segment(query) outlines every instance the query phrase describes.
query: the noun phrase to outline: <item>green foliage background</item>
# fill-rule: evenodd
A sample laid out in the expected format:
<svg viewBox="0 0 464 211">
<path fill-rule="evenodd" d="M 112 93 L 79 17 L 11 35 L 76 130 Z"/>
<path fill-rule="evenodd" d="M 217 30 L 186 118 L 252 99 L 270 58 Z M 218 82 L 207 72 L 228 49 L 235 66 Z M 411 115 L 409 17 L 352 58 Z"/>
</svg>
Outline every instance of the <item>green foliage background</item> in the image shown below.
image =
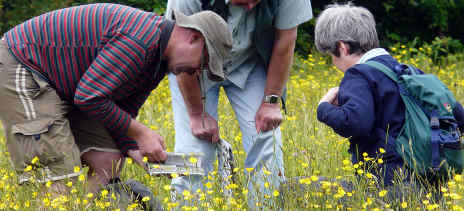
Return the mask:
<svg viewBox="0 0 464 211">
<path fill-rule="evenodd" d="M 387 47 L 391 46 L 395 43 L 410 43 L 410 47 L 418 47 L 425 44 L 436 45 L 447 49 L 447 53 L 463 52 L 464 48 L 462 44 L 464 41 L 464 21 L 462 21 L 462 14 L 464 14 L 464 0 L 351 0 L 353 4 L 366 7 L 373 13 L 377 23 L 377 29 L 382 46 Z M 301 26 L 299 34 L 299 52 L 305 55 L 312 49 L 307 45 L 313 40 L 314 20 L 313 20 Z M 342 3 L 347 1 L 335 0 L 311 0 L 311 4 L 313 8 L 313 13 L 315 17 L 330 3 Z M 436 36 L 441 39 L 446 38 L 444 42 L 436 41 Z"/>
<path fill-rule="evenodd" d="M 395 43 L 409 43 L 410 47 L 417 47 L 426 44 L 432 45 L 445 49 L 446 53 L 451 53 L 462 52 L 464 48 L 462 44 L 464 40 L 464 21 L 460 20 L 464 12 L 464 0 L 354 0 L 353 3 L 367 8 L 376 16 L 377 27 L 381 41 L 381 45 L 385 47 L 391 46 Z M 115 1 L 95 0 L 0 0 L 0 33 L 3 33 L 12 27 L 30 18 L 49 11 L 56 9 L 75 5 L 99 2 L 108 2 L 119 3 L 158 13 L 163 15 L 165 9 L 167 0 L 119 0 Z M 299 33 L 297 45 L 297 51 L 302 55 L 306 55 L 313 50 L 313 32 L 315 20 L 314 19 L 299 27 Z M 313 11 L 315 17 L 329 4 L 335 2 L 343 3 L 347 1 L 333 0 L 329 1 L 325 0 L 311 0 Z M 436 41 L 436 37 L 441 38 Z"/>
<path fill-rule="evenodd" d="M 118 0 L 114 1 L 104 0 L 0 0 L 0 33 L 4 33 L 12 27 L 30 18 L 52 10 L 71 6 L 101 2 L 107 2 L 123 4 L 139 8 L 147 11 L 151 11 L 160 14 L 164 13 L 167 4 L 167 0 Z"/>
</svg>

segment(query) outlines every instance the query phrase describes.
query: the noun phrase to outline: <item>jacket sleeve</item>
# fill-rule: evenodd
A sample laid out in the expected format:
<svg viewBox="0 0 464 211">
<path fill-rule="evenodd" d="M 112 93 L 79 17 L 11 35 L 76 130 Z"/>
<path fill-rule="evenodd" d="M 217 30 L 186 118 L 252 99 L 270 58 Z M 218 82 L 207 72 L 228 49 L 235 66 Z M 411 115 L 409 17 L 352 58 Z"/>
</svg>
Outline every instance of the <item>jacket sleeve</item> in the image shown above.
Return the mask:
<svg viewBox="0 0 464 211">
<path fill-rule="evenodd" d="M 351 69 L 346 72 L 342 82 L 339 88 L 338 101 L 340 106 L 336 106 L 326 102 L 319 105 L 317 109 L 317 116 L 318 120 L 333 128 L 335 132 L 344 137 L 355 137 L 368 135 L 371 131 L 374 125 L 375 115 L 374 101 L 371 89 L 367 80 L 356 70 Z"/>
</svg>

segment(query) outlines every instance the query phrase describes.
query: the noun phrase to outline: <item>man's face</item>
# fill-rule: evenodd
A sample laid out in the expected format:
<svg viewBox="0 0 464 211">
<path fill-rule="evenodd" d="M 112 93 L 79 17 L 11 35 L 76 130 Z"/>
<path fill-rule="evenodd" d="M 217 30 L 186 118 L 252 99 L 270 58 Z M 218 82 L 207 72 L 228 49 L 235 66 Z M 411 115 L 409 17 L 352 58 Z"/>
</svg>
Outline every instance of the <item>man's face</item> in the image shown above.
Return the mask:
<svg viewBox="0 0 464 211">
<path fill-rule="evenodd" d="M 209 64 L 207 63 L 208 59 L 208 55 L 205 44 L 204 39 L 200 39 L 188 42 L 178 46 L 176 50 L 175 57 L 170 59 L 169 58 L 168 66 L 169 70 L 175 75 L 181 74 L 182 73 L 186 73 L 190 75 L 197 74 L 205 67 Z"/>
<path fill-rule="evenodd" d="M 230 2 L 235 5 L 243 7 L 248 10 L 252 10 L 261 0 L 231 0 Z"/>
</svg>

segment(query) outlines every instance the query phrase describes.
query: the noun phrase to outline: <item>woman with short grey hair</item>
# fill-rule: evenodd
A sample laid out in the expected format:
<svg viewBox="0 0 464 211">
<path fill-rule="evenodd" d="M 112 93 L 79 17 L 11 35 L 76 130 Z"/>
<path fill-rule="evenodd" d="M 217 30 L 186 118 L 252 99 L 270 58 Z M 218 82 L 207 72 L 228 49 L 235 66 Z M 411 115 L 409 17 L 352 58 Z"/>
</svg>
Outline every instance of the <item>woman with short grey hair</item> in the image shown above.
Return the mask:
<svg viewBox="0 0 464 211">
<path fill-rule="evenodd" d="M 396 173 L 399 169 L 405 176 L 401 179 L 408 180 L 411 170 L 405 167 L 402 156 L 395 149 L 395 140 L 404 124 L 405 116 L 405 106 L 402 100 L 396 83 L 388 78 L 385 74 L 373 67 L 365 64 L 368 61 L 374 61 L 382 64 L 390 69 L 401 71 L 401 66 L 384 48 L 378 48 L 379 43 L 375 27 L 374 17 L 367 9 L 350 4 L 340 5 L 336 4 L 330 6 L 321 13 L 316 22 L 315 33 L 316 45 L 319 51 L 329 54 L 332 58 L 333 64 L 345 74 L 339 86 L 331 89 L 320 101 L 317 110 L 317 116 L 318 120 L 333 128 L 335 132 L 344 137 L 349 138 L 350 144 L 349 152 L 353 163 L 369 163 L 365 157 L 376 158 L 383 161 L 377 163 L 377 168 L 369 168 L 369 172 L 377 177 L 378 181 L 387 186 L 392 185 Z M 460 104 L 456 104 L 453 110 L 460 111 L 458 123 L 464 127 L 464 112 Z"/>
<path fill-rule="evenodd" d="M 337 49 L 340 40 L 342 41 L 350 46 L 350 54 L 363 54 L 370 50 L 378 47 L 379 43 L 375 26 L 376 26 L 374 18 L 372 14 L 367 9 L 349 4 L 342 5 L 336 4 L 331 4 L 320 15 L 317 20 L 315 31 L 315 43 L 318 50 L 324 53 L 330 53 L 336 56 L 340 55 Z"/>
</svg>

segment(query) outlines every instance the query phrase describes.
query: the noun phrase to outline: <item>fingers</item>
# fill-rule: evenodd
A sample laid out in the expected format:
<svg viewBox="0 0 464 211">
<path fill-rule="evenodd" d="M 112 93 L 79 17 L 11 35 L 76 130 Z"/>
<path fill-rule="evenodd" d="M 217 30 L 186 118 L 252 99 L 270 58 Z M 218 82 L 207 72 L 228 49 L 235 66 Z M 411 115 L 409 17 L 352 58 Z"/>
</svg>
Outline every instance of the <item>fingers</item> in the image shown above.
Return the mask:
<svg viewBox="0 0 464 211">
<path fill-rule="evenodd" d="M 259 110 L 256 115 L 255 117 L 255 121 L 257 133 L 268 131 L 277 128 L 281 123 L 283 118 L 279 108 L 278 105 L 263 105 Z"/>
<path fill-rule="evenodd" d="M 147 157 L 150 162 L 163 162 L 167 159 L 167 155 L 166 151 L 162 150 L 160 145 L 159 147 L 158 145 L 159 149 L 156 149 L 149 153 L 144 153 L 145 157 L 146 155 Z"/>
<path fill-rule="evenodd" d="M 129 150 L 128 152 L 128 156 L 132 158 L 135 162 L 146 170 L 148 170 L 148 166 L 143 162 L 143 157 L 139 150 Z"/>
<path fill-rule="evenodd" d="M 149 162 L 164 162 L 167 158 L 167 154 L 161 143 L 162 142 L 156 142 L 151 144 L 153 145 L 148 148 L 149 149 L 144 148 L 140 148 L 140 154 L 147 157 Z"/>
<path fill-rule="evenodd" d="M 209 141 L 216 143 L 219 139 L 219 131 L 217 121 L 212 117 L 208 115 L 207 117 L 206 117 L 202 120 L 191 125 L 192 130 L 192 134 L 199 139 Z M 204 128 L 202 123 L 199 122 L 204 121 Z"/>
<path fill-rule="evenodd" d="M 194 132 L 193 131 L 193 135 L 199 139 L 204 140 L 211 141 L 212 139 L 212 134 L 206 129 L 202 128 L 200 129 L 199 129 Z"/>
<path fill-rule="evenodd" d="M 275 129 L 279 127 L 282 121 L 281 120 L 281 119 L 276 118 L 278 119 L 267 119 L 263 120 L 261 124 L 257 125 L 257 131 L 258 133 L 262 131 L 263 132 L 269 131 Z"/>
<path fill-rule="evenodd" d="M 260 112 L 259 110 L 255 117 L 255 125 L 257 134 L 258 134 L 262 131 L 261 122 L 261 117 Z"/>
<path fill-rule="evenodd" d="M 160 144 L 161 144 L 163 150 L 165 151 L 166 149 L 166 145 L 164 141 L 165 140 L 160 140 Z"/>
<path fill-rule="evenodd" d="M 159 155 L 159 161 L 162 162 L 166 161 L 167 157 L 167 155 L 166 150 L 165 152 L 164 150 L 160 152 Z"/>
<path fill-rule="evenodd" d="M 262 131 L 263 131 L 262 121 L 259 119 L 260 120 L 255 120 L 256 128 L 256 130 L 258 134 Z"/>
</svg>

